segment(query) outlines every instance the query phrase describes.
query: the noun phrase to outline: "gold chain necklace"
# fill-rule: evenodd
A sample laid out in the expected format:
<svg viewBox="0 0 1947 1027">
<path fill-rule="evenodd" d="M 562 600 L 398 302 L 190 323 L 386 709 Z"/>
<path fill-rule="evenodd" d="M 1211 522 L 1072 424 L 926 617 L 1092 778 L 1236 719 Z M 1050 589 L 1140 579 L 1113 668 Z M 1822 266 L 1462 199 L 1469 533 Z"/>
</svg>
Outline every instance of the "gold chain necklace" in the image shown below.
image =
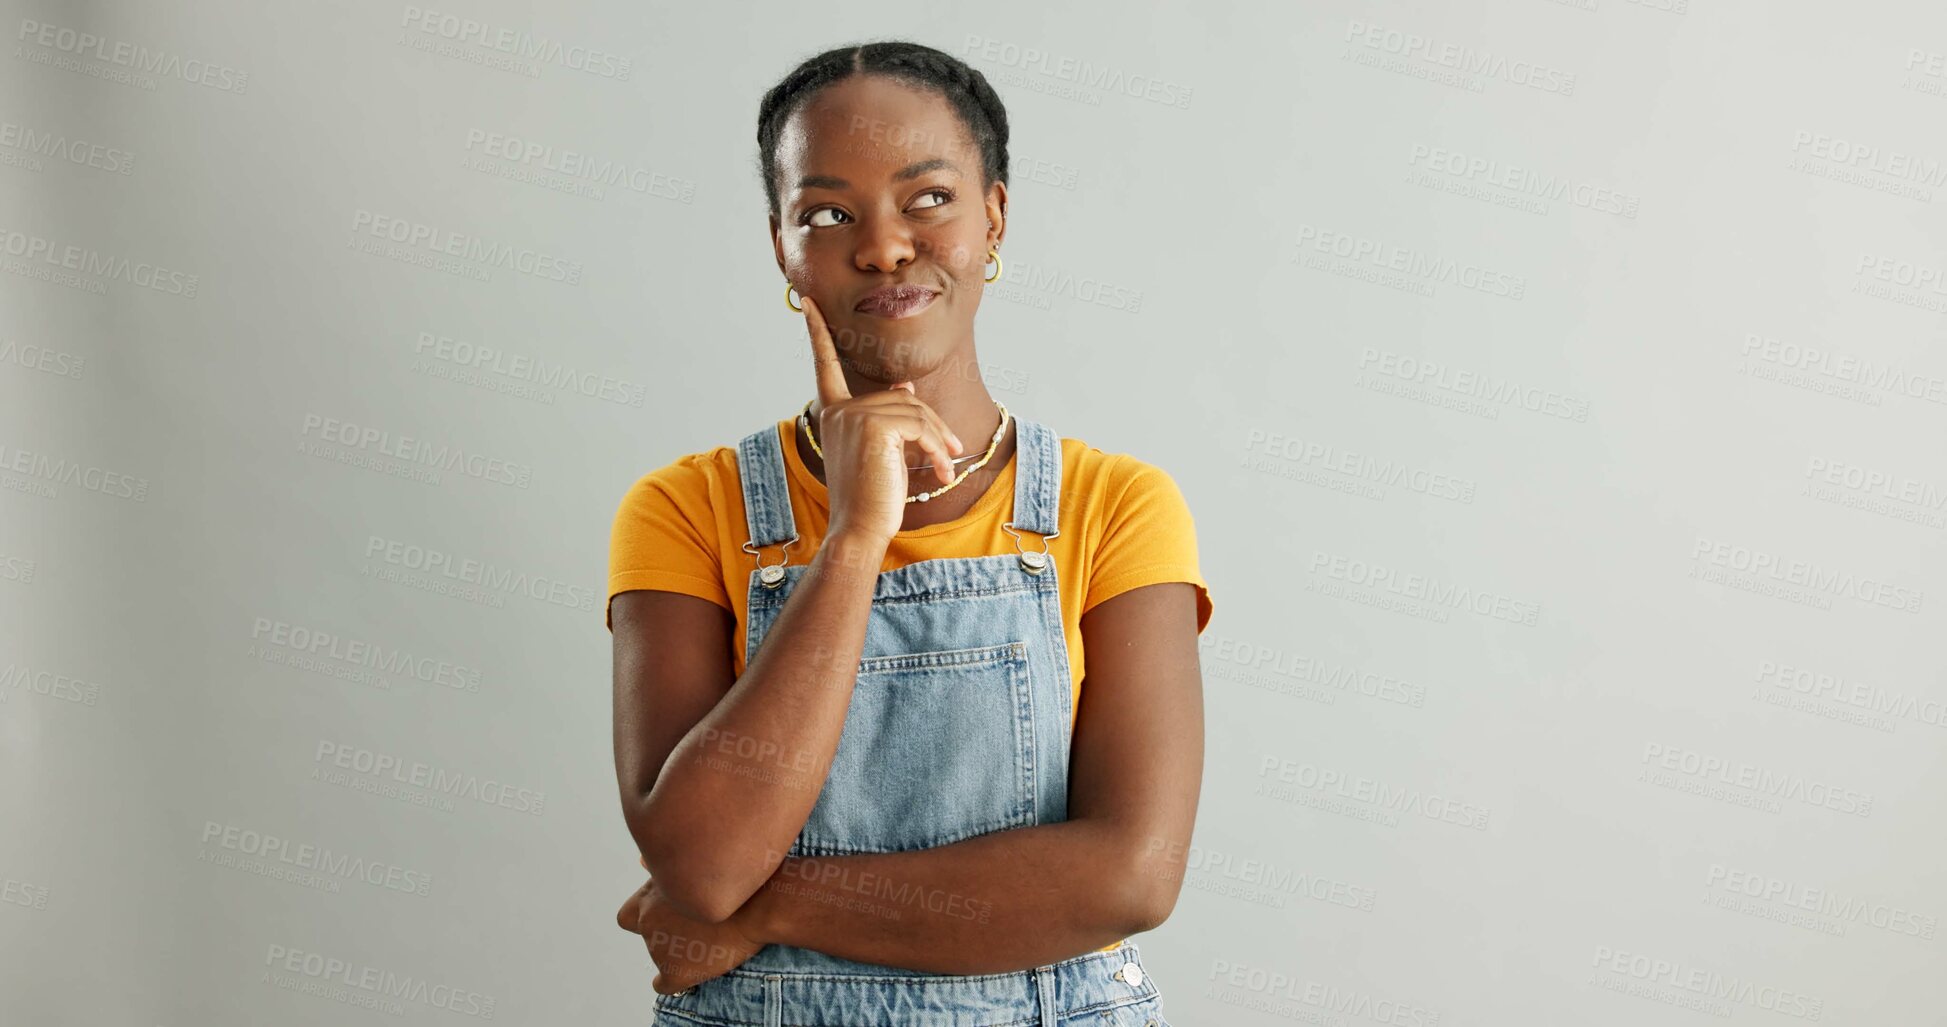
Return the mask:
<svg viewBox="0 0 1947 1027">
<path fill-rule="evenodd" d="M 905 502 L 927 502 L 957 486 L 971 474 L 989 461 L 995 453 L 1008 425 L 1009 415 L 1006 407 L 996 399 L 1001 418 L 987 449 L 978 461 L 959 473 L 951 482 L 932 491 L 905 497 Z M 813 401 L 809 400 L 797 418 L 813 451 L 822 461 L 824 457 L 822 450 L 812 431 L 809 414 Z"/>
</svg>

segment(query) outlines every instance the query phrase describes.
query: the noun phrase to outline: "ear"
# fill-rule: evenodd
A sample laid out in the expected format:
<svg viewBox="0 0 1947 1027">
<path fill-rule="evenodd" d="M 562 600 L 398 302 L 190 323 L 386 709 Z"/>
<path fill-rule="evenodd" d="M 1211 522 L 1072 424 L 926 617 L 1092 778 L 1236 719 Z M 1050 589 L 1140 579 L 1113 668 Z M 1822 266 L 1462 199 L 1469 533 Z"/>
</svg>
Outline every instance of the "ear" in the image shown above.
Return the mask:
<svg viewBox="0 0 1947 1027">
<path fill-rule="evenodd" d="M 774 250 L 774 254 L 780 274 L 788 277 L 785 271 L 785 261 L 783 252 L 779 218 L 775 213 L 768 216 L 769 231 Z"/>
<path fill-rule="evenodd" d="M 997 248 L 1004 239 L 1006 229 L 1007 201 L 1008 197 L 1006 183 L 996 181 L 989 190 L 985 203 L 988 225 L 987 239 L 989 247 Z"/>
</svg>

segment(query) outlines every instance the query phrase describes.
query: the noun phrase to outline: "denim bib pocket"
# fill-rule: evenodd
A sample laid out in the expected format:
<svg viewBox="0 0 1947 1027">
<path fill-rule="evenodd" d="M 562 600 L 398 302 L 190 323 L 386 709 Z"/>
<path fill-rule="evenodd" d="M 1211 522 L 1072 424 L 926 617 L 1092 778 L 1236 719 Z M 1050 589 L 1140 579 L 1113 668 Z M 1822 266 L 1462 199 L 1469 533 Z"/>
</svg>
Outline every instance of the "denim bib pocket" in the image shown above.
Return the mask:
<svg viewBox="0 0 1947 1027">
<path fill-rule="evenodd" d="M 863 658 L 828 781 L 793 847 L 791 855 L 838 855 L 931 848 L 994 831 L 1035 824 L 1033 693 L 1026 642 L 1010 641 L 984 646 Z M 835 788 L 828 782 L 854 782 L 851 788 Z M 865 790 L 856 782 L 874 782 Z"/>
</svg>

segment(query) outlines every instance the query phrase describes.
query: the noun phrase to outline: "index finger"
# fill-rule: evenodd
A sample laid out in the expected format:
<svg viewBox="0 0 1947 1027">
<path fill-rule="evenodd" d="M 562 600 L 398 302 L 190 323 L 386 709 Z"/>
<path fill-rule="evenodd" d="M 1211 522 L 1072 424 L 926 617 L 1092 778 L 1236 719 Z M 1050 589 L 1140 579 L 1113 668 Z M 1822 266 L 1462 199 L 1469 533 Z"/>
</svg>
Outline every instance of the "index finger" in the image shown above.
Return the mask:
<svg viewBox="0 0 1947 1027">
<path fill-rule="evenodd" d="M 836 352 L 835 345 L 820 311 L 810 296 L 802 295 L 801 300 L 811 341 L 817 390 L 821 405 L 829 405 L 851 398 Z"/>
</svg>

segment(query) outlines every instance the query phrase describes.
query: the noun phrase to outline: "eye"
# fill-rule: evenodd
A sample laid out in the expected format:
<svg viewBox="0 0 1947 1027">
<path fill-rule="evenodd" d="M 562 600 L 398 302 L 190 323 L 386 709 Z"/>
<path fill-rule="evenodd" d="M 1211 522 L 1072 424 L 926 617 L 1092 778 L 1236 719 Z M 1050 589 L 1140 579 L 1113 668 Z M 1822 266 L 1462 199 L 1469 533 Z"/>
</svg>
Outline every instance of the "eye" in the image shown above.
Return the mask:
<svg viewBox="0 0 1947 1027">
<path fill-rule="evenodd" d="M 921 196 L 932 196 L 937 195 L 944 198 L 938 203 L 920 205 L 917 209 L 928 209 L 944 205 L 954 199 L 953 190 L 943 187 L 929 190 Z"/>
<path fill-rule="evenodd" d="M 800 223 L 814 227 L 834 227 L 838 222 L 815 220 L 821 215 L 831 215 L 849 221 L 851 217 L 840 209 L 833 207 L 819 207 L 801 216 Z M 942 198 L 936 203 L 918 203 L 907 209 L 914 210 L 935 209 L 953 200 L 956 196 L 952 189 L 941 187 L 925 191 L 921 197 L 936 196 Z"/>
</svg>

